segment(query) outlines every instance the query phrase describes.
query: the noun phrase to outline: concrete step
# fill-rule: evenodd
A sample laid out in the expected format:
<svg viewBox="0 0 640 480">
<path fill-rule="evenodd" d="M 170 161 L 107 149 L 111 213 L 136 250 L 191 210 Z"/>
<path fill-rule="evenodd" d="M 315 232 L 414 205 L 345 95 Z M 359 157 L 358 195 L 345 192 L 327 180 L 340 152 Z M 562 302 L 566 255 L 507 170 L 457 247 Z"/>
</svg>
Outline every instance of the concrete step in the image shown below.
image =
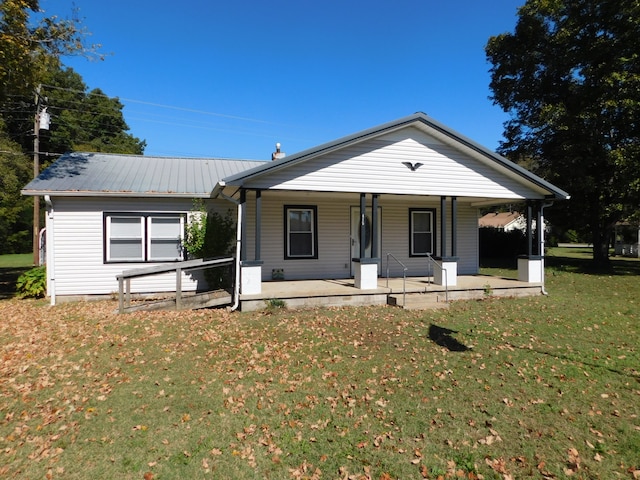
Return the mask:
<svg viewBox="0 0 640 480">
<path fill-rule="evenodd" d="M 443 292 L 435 292 L 431 293 L 408 293 L 404 297 L 402 293 L 398 294 L 389 295 L 388 300 L 388 304 L 398 306 L 405 309 L 410 309 L 421 310 L 447 308 L 449 307 L 449 303 L 445 301 L 445 297 Z"/>
</svg>

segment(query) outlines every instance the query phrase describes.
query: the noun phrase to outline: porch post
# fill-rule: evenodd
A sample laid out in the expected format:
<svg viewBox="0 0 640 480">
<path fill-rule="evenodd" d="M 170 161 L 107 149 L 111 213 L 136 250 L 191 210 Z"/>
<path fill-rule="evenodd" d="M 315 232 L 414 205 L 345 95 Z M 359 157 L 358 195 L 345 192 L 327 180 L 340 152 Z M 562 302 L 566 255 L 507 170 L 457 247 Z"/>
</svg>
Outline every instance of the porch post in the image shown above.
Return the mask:
<svg viewBox="0 0 640 480">
<path fill-rule="evenodd" d="M 361 192 L 360 197 L 360 250 L 359 255 L 361 259 L 365 258 L 366 250 L 366 194 Z"/>
<path fill-rule="evenodd" d="M 248 261 L 247 256 L 247 237 L 246 233 L 247 229 L 246 200 L 246 189 L 242 188 L 240 192 L 241 216 L 240 220 L 241 224 L 241 231 L 240 278 L 240 293 L 246 295 L 257 294 L 261 294 L 262 262 L 259 258 L 260 254 L 260 243 L 259 239 L 260 233 L 261 199 L 258 191 L 256 191 L 256 259 L 253 261 Z"/>
<path fill-rule="evenodd" d="M 239 220 L 242 226 L 241 231 L 241 247 L 240 258 L 241 262 L 245 261 L 247 256 L 246 249 L 246 222 L 246 191 L 244 188 L 240 190 L 241 217 Z"/>
<path fill-rule="evenodd" d="M 256 190 L 256 214 L 255 237 L 255 255 L 254 259 L 258 262 L 261 258 L 261 209 L 262 204 L 261 195 L 261 190 Z"/>
<path fill-rule="evenodd" d="M 527 256 L 533 255 L 533 244 L 532 221 L 532 205 L 530 201 L 528 201 L 526 207 L 526 220 L 527 242 Z"/>
<path fill-rule="evenodd" d="M 542 209 L 541 202 L 536 202 L 536 254 L 540 256 L 544 256 L 543 243 L 544 245 L 544 227 L 542 215 Z"/>
<path fill-rule="evenodd" d="M 452 257 L 457 257 L 457 197 L 453 196 L 451 199 L 452 204 L 451 213 L 452 220 L 451 229 L 451 253 Z"/>
<path fill-rule="evenodd" d="M 441 218 L 440 226 L 441 252 L 441 257 L 444 258 L 446 257 L 446 196 L 441 196 L 440 202 Z"/>
<path fill-rule="evenodd" d="M 533 236 L 533 207 L 534 205 L 532 201 L 527 201 L 526 212 L 527 253 L 518 257 L 518 280 L 523 282 L 532 283 L 541 283 L 543 272 L 541 250 L 541 226 L 540 224 L 542 220 L 540 203 L 536 202 L 537 225 L 536 240 L 537 245 L 535 254 L 534 255 Z"/>
<path fill-rule="evenodd" d="M 434 283 L 441 285 L 453 286 L 457 285 L 457 259 L 455 255 L 457 249 L 456 244 L 457 225 L 455 216 L 457 215 L 457 197 L 452 197 L 452 239 L 451 244 L 452 252 L 452 256 L 447 256 L 446 235 L 446 223 L 447 219 L 446 202 L 446 196 L 441 196 L 440 206 L 441 214 L 440 230 L 441 246 L 441 251 L 440 264 L 435 267 L 434 272 Z"/>
<path fill-rule="evenodd" d="M 366 194 L 361 192 L 360 197 L 360 245 L 359 258 L 353 258 L 355 278 L 354 279 L 355 287 L 359 289 L 377 289 L 378 265 L 378 259 L 374 258 L 374 249 L 377 248 L 372 237 L 371 242 L 372 252 L 371 257 L 366 258 Z M 370 234 L 377 235 L 377 230 L 375 226 L 372 226 Z M 374 195 L 373 202 L 377 208 L 377 196 Z M 372 216 L 377 215 L 373 209 Z"/>
<path fill-rule="evenodd" d="M 378 206 L 379 194 L 372 194 L 372 215 L 371 222 L 372 220 L 371 233 L 371 258 L 376 259 L 380 258 L 378 240 Z"/>
</svg>

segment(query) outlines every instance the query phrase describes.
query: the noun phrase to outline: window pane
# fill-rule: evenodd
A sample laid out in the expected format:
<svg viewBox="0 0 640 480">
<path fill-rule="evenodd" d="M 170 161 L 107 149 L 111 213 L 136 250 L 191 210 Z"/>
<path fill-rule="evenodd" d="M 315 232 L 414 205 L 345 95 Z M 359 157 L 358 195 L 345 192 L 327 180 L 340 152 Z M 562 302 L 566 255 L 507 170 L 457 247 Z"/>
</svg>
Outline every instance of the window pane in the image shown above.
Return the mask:
<svg viewBox="0 0 640 480">
<path fill-rule="evenodd" d="M 309 210 L 289 210 L 289 227 L 291 232 L 312 232 L 312 212 Z"/>
<path fill-rule="evenodd" d="M 124 239 L 111 239 L 110 244 L 110 261 L 116 261 L 121 260 L 126 261 L 139 260 L 143 260 L 142 247 L 142 239 L 135 240 L 135 239 L 128 240 Z"/>
<path fill-rule="evenodd" d="M 430 218 L 431 216 L 429 212 L 413 212 L 413 232 L 429 232 L 431 227 L 430 222 Z"/>
<path fill-rule="evenodd" d="M 152 238 L 176 238 L 180 237 L 181 231 L 181 217 L 151 217 L 151 232 L 150 234 Z"/>
<path fill-rule="evenodd" d="M 111 217 L 111 238 L 141 238 L 141 227 L 142 217 Z"/>
<path fill-rule="evenodd" d="M 143 250 L 142 217 L 109 217 L 109 230 L 110 234 L 109 243 L 109 261 L 142 261 L 144 258 Z"/>
<path fill-rule="evenodd" d="M 151 239 L 150 248 L 149 260 L 161 260 L 165 261 L 182 259 L 182 252 L 180 240 L 170 239 Z"/>
<path fill-rule="evenodd" d="M 154 261 L 170 261 L 182 259 L 182 228 L 181 217 L 150 217 L 150 228 L 149 235 L 150 239 L 149 246 L 149 260 Z"/>
<path fill-rule="evenodd" d="M 291 256 L 312 256 L 313 252 L 312 235 L 309 233 L 290 233 L 289 254 Z"/>
<path fill-rule="evenodd" d="M 413 238 L 413 254 L 422 254 L 431 253 L 431 235 L 422 233 L 414 233 Z"/>
</svg>

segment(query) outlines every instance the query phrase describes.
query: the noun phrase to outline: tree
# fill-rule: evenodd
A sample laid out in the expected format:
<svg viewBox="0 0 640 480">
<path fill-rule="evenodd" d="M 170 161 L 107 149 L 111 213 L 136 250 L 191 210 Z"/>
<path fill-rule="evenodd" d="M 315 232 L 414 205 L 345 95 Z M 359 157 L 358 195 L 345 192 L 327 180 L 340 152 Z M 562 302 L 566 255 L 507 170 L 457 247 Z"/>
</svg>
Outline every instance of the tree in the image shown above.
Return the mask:
<svg viewBox="0 0 640 480">
<path fill-rule="evenodd" d="M 1 119 L 0 122 L 0 254 L 24 252 L 24 245 L 29 243 L 31 236 L 31 201 L 21 197 L 20 190 L 31 178 L 32 172 L 31 159 L 22 153 L 20 146 L 10 140 L 2 130 Z"/>
<path fill-rule="evenodd" d="M 528 0 L 519 10 L 515 32 L 491 37 L 485 48 L 490 64 L 492 100 L 512 116 L 505 124 L 505 140 L 501 144 L 499 152 L 515 160 L 528 158 L 536 172 L 570 193 L 573 199 L 548 211 L 551 220 L 591 234 L 594 261 L 601 266 L 609 263 L 608 248 L 614 225 L 637 211 L 640 204 L 640 54 L 637 41 L 640 36 L 640 3 L 636 0 Z"/>
</svg>

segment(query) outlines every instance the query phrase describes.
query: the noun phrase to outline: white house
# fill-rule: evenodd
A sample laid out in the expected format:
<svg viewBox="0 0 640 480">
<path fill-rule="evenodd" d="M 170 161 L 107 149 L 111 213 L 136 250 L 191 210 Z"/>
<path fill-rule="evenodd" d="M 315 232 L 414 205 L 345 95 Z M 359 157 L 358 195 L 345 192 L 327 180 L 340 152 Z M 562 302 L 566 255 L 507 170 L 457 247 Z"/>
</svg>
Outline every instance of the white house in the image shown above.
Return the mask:
<svg viewBox="0 0 640 480">
<path fill-rule="evenodd" d="M 478 219 L 481 206 L 526 202 L 527 226 L 542 219 L 543 209 L 552 202 L 569 198 L 569 194 L 420 112 L 292 155 L 277 154 L 270 163 L 235 160 L 167 158 L 78 153 L 65 155 L 24 188 L 23 194 L 44 196 L 47 207 L 47 260 L 50 297 L 104 295 L 117 291 L 116 275 L 126 269 L 183 260 L 180 244 L 193 198 L 206 199 L 212 208 L 238 212 L 238 295 L 258 295 L 266 281 L 311 279 L 352 279 L 357 290 L 375 289 L 382 269 L 381 259 L 390 253 L 397 261 L 391 268 L 391 275 L 423 276 L 429 257 L 437 259 L 436 282 L 454 287 L 458 277 L 478 273 Z M 529 229 L 529 250 L 521 265 L 523 281 L 540 282 L 542 240 Z M 161 275 L 136 287 L 136 292 L 170 291 L 174 283 Z M 188 288 L 196 288 L 197 279 L 185 278 Z"/>
</svg>

